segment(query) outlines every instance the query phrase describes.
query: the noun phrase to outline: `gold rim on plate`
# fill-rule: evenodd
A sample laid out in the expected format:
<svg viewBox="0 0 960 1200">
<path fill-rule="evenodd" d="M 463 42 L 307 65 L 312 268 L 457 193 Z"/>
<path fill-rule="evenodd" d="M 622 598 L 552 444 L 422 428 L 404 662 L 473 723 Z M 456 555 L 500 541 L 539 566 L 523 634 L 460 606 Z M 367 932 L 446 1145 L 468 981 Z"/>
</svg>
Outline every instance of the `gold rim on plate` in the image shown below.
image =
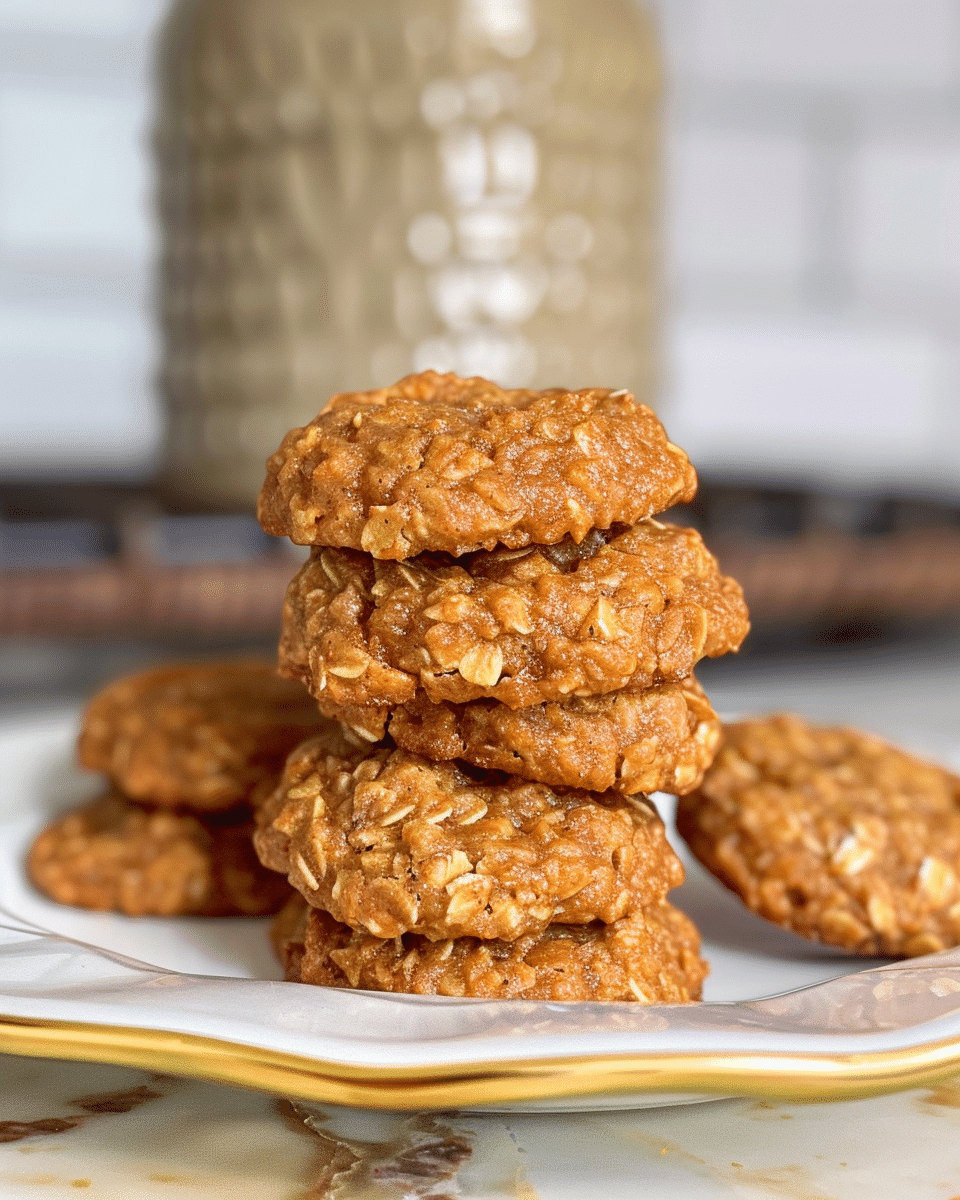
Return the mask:
<svg viewBox="0 0 960 1200">
<path fill-rule="evenodd" d="M 97 1062 L 148 1069 L 325 1103 L 388 1110 L 473 1107 L 586 1098 L 668 1095 L 745 1096 L 798 1101 L 820 1101 L 862 1098 L 936 1083 L 960 1070 L 960 1038 L 949 1038 L 893 1050 L 862 1053 L 775 1052 L 669 1053 L 529 1058 L 429 1066 L 360 1066 L 332 1062 L 200 1035 L 142 1028 L 0 1015 L 0 1052 L 42 1058 Z"/>
</svg>

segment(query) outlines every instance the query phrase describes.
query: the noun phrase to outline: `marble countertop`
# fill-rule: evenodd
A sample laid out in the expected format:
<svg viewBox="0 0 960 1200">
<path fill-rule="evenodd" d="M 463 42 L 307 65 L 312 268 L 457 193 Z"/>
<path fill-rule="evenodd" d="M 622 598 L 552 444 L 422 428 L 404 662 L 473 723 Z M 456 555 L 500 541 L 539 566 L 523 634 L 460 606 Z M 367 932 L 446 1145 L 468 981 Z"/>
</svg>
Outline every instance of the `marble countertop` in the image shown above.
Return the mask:
<svg viewBox="0 0 960 1200">
<path fill-rule="evenodd" d="M 925 1200 L 954 1200 L 960 1191 L 960 1080 L 880 1098 L 827 1105 L 730 1100 L 633 1112 L 550 1115 L 373 1114 L 329 1107 L 313 1111 L 310 1129 L 288 1100 L 123 1068 L 5 1056 L 0 1059 L 0 1198 L 84 1195 L 101 1200 L 231 1200 L 243 1196 L 261 1200 L 534 1200 L 706 1200 L 786 1197 L 792 1200 L 873 1200 L 880 1195 Z"/>
</svg>

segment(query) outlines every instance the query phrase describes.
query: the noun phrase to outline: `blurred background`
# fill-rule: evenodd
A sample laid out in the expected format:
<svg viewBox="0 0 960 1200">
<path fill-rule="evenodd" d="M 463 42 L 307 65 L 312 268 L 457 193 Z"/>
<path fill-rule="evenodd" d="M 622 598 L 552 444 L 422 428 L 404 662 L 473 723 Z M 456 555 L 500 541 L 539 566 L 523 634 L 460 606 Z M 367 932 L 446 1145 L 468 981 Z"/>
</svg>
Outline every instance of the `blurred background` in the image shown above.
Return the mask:
<svg viewBox="0 0 960 1200">
<path fill-rule="evenodd" d="M 784 670 L 805 655 L 856 664 L 909 644 L 909 661 L 954 654 L 960 610 L 960 0 L 647 0 L 663 62 L 657 254 L 659 358 L 655 402 L 672 438 L 688 450 L 702 477 L 701 496 L 684 518 L 700 525 L 725 569 L 744 583 L 756 628 L 733 671 Z M 157 387 L 160 353 L 155 317 L 156 274 L 154 38 L 168 6 L 157 0 L 0 0 L 0 703 L 81 691 L 121 669 L 164 655 L 271 645 L 280 598 L 298 552 L 263 536 L 244 505 L 186 503 L 154 486 L 164 455 L 164 414 Z M 619 383 L 576 376 L 557 383 Z"/>
</svg>

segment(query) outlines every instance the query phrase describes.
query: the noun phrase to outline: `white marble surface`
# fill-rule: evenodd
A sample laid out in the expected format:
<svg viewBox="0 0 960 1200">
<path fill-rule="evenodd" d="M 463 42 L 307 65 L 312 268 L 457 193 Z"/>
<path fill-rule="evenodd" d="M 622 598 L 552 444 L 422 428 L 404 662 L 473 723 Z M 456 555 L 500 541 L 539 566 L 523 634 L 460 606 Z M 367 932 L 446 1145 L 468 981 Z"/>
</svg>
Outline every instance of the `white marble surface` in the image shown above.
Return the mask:
<svg viewBox="0 0 960 1200">
<path fill-rule="evenodd" d="M 395 1117 L 328 1108 L 315 1123 L 323 1134 L 313 1134 L 275 1097 L 120 1068 L 9 1057 L 0 1058 L 0 1138 L 26 1133 L 20 1140 L 0 1142 L 0 1198 L 69 1196 L 77 1192 L 99 1200 L 401 1200 L 593 1200 L 706 1200 L 786 1197 L 792 1200 L 875 1200 L 879 1197 L 954 1200 L 960 1189 L 960 1080 L 935 1088 L 837 1105 L 801 1105 L 731 1101 L 637 1112 L 539 1116 L 500 1115 Z M 7 1122 L 73 1121 L 79 1123 L 58 1133 L 11 1129 Z M 446 1167 L 431 1169 L 430 1144 L 447 1140 Z M 90 1112 L 98 1099 L 128 1112 Z M 331 1164 L 336 1155 L 343 1161 L 340 1176 Z"/>
</svg>

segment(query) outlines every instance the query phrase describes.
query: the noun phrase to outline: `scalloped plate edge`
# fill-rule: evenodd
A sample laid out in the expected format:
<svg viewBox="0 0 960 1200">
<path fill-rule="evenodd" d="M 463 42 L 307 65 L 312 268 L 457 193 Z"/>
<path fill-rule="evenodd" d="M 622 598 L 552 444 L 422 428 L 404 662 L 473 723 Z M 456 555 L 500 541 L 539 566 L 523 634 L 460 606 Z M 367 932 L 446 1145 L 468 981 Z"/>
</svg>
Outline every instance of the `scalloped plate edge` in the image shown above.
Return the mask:
<svg viewBox="0 0 960 1200">
<path fill-rule="evenodd" d="M 960 1070 L 960 1036 L 877 1052 L 836 1054 L 793 1052 L 621 1055 L 487 1061 L 430 1068 L 350 1066 L 199 1035 L 141 1028 L 0 1015 L 0 1052 L 42 1058 L 105 1063 L 154 1070 L 320 1102 L 386 1110 L 511 1107 L 563 1111 L 575 1097 L 577 1108 L 632 1108 L 733 1096 L 801 1101 L 819 1101 L 862 1098 L 936 1083 Z"/>
</svg>

